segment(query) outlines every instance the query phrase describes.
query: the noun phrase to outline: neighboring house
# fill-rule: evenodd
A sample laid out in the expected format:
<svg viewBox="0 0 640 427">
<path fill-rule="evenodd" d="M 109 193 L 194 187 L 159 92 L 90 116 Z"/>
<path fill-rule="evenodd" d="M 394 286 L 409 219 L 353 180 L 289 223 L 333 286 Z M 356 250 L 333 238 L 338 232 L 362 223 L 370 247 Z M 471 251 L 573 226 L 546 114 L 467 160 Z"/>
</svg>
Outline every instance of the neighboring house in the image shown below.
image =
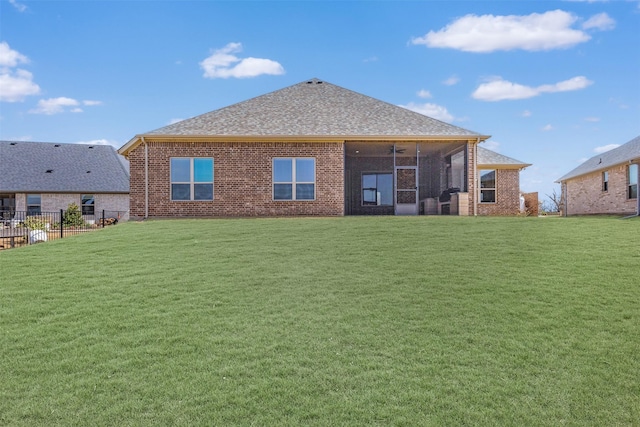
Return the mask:
<svg viewBox="0 0 640 427">
<path fill-rule="evenodd" d="M 638 198 L 639 167 L 640 161 L 640 135 L 625 144 L 591 158 L 573 170 L 557 180 L 561 185 L 562 200 L 564 205 L 564 215 L 612 214 L 627 215 L 638 214 L 640 207 L 640 202 Z"/>
<path fill-rule="evenodd" d="M 22 215 L 34 215 L 46 212 L 58 212 L 73 203 L 80 207 L 86 220 L 99 218 L 103 210 L 109 211 L 109 217 L 119 214 L 121 219 L 127 219 L 129 207 L 129 176 L 127 161 L 116 152 L 113 147 L 104 145 L 69 144 L 13 141 L 0 141 L 0 215 L 3 219 L 12 218 L 18 213 Z"/>
<path fill-rule="evenodd" d="M 478 190 L 478 144 L 488 137 L 337 86 L 318 79 L 312 79 L 292 86 L 136 136 L 118 151 L 130 160 L 131 182 L 131 217 L 144 218 L 198 216 L 202 217 L 315 215 L 328 216 L 348 215 L 442 213 L 466 215 L 482 214 L 514 214 L 512 207 L 519 205 L 518 181 L 509 179 L 503 183 L 516 186 L 502 194 L 502 173 L 498 174 L 493 200 L 479 198 L 480 194 L 487 195 L 490 189 Z M 448 201 L 440 202 L 440 196 L 452 187 L 457 189 Z M 514 196 L 513 203 L 507 203 L 505 198 Z"/>
</svg>

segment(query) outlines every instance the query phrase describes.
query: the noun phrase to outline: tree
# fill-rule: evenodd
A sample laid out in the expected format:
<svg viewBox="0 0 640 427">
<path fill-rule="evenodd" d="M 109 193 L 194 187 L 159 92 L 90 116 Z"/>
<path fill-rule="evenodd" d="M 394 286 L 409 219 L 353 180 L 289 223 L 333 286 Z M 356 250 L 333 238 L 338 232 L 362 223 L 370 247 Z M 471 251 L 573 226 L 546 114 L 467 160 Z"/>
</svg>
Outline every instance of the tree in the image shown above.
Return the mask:
<svg viewBox="0 0 640 427">
<path fill-rule="evenodd" d="M 549 207 L 545 204 L 544 206 L 548 208 L 550 209 L 544 209 L 551 212 L 560 212 L 564 209 L 563 208 L 562 196 L 557 194 L 556 189 L 553 189 L 552 194 L 550 195 L 548 194 L 546 195 L 549 200 Z"/>
</svg>

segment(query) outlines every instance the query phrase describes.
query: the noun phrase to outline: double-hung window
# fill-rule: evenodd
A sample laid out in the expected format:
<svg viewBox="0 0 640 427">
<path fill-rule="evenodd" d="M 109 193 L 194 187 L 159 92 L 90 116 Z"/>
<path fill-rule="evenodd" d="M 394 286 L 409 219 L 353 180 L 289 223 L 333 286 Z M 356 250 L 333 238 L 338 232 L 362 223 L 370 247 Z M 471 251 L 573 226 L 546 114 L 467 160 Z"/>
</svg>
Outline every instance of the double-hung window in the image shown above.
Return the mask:
<svg viewBox="0 0 640 427">
<path fill-rule="evenodd" d="M 393 175 L 389 173 L 367 173 L 362 175 L 362 204 L 368 206 L 393 206 Z"/>
<path fill-rule="evenodd" d="M 214 158 L 171 158 L 170 168 L 171 186 L 171 200 L 176 201 L 202 201 L 213 200 L 214 194 L 213 186 L 214 180 Z"/>
<path fill-rule="evenodd" d="M 496 203 L 496 169 L 487 169 L 485 170 L 480 170 L 480 203 Z"/>
<path fill-rule="evenodd" d="M 315 200 L 315 158 L 273 158 L 273 200 Z"/>
<path fill-rule="evenodd" d="M 26 199 L 27 197 L 27 215 L 41 215 L 41 194 L 27 194 Z"/>
<path fill-rule="evenodd" d="M 630 164 L 627 169 L 628 173 L 628 199 L 634 199 L 638 197 L 638 164 Z"/>
<path fill-rule="evenodd" d="M 95 200 L 93 195 L 92 195 L 85 194 L 81 196 L 81 203 L 82 215 L 95 215 Z"/>
</svg>

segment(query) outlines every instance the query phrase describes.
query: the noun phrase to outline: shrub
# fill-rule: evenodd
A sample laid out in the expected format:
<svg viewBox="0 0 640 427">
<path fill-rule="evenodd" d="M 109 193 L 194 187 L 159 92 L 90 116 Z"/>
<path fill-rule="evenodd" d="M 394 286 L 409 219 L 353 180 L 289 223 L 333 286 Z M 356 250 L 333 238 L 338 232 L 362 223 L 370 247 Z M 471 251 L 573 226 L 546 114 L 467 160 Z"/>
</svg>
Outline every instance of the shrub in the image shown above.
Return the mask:
<svg viewBox="0 0 640 427">
<path fill-rule="evenodd" d="M 24 224 L 26 227 L 32 230 L 46 230 L 47 226 L 47 221 L 41 216 L 30 216 L 25 219 Z"/>
<path fill-rule="evenodd" d="M 73 227 L 75 226 L 80 227 L 85 225 L 85 223 L 80 210 L 77 204 L 71 203 L 68 207 L 63 216 L 63 225 L 66 227 Z"/>
</svg>

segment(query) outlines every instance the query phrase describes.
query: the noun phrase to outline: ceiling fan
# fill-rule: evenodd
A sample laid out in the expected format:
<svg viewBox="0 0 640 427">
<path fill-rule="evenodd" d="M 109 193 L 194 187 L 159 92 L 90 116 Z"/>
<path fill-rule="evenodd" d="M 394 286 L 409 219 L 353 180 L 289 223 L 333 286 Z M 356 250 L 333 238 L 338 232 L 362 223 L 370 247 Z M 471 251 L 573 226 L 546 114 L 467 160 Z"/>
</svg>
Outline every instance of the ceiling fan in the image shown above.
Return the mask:
<svg viewBox="0 0 640 427">
<path fill-rule="evenodd" d="M 405 152 L 407 150 L 403 148 L 395 148 L 395 153 L 401 154 Z M 394 152 L 394 146 L 391 146 L 389 149 L 389 154 L 393 154 Z"/>
</svg>

